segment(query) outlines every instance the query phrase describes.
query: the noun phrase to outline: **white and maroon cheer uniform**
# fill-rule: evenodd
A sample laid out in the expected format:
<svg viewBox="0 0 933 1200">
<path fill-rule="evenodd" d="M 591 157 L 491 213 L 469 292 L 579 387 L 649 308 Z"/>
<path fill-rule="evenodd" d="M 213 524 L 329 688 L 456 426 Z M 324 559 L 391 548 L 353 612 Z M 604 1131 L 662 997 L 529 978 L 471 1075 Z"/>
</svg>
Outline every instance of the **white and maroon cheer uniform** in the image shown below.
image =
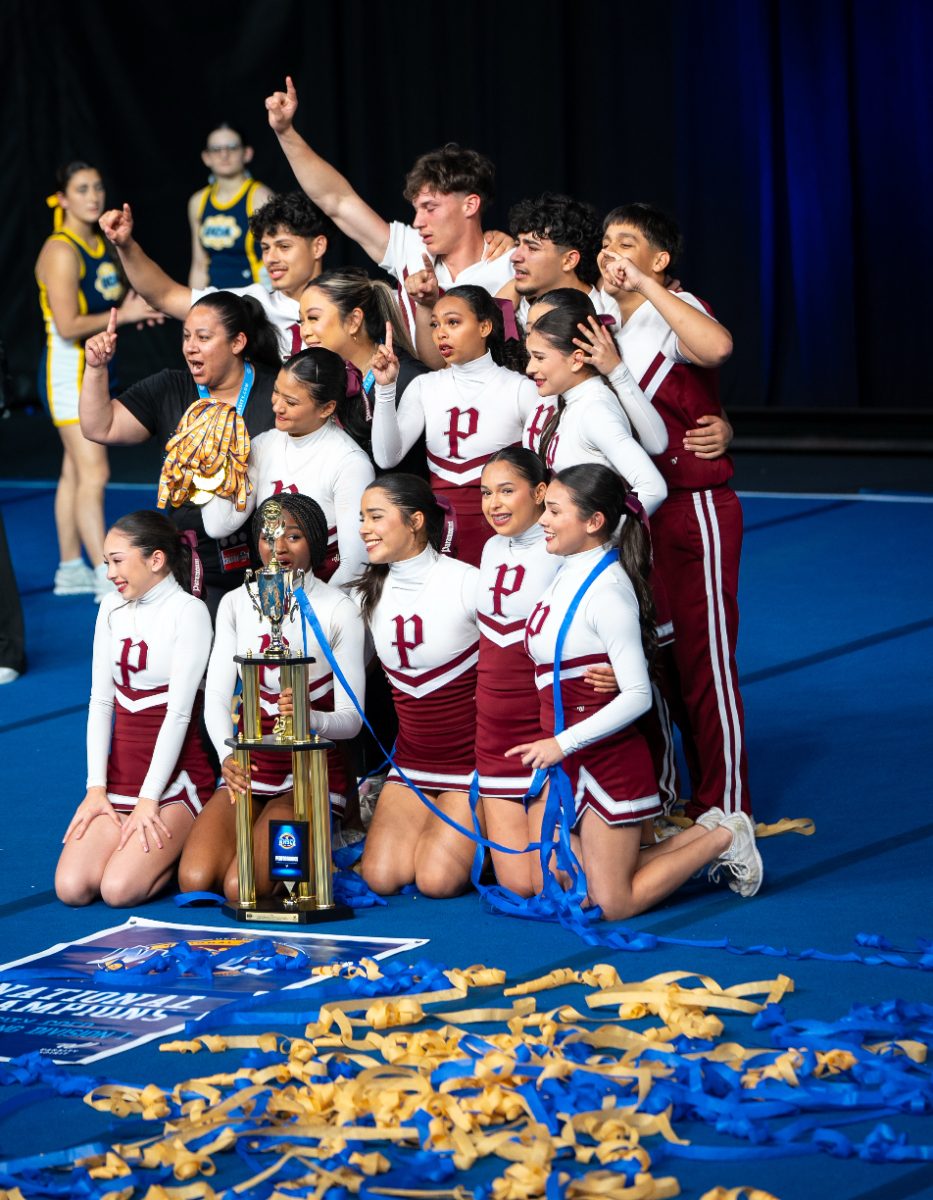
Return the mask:
<svg viewBox="0 0 933 1200">
<path fill-rule="evenodd" d="M 547 552 L 543 529 L 537 524 L 514 539 L 495 535 L 484 545 L 477 592 L 477 621 L 480 633 L 476 696 L 476 761 L 481 795 L 521 800 L 529 788 L 534 772 L 522 764 L 519 757 L 505 758 L 505 752 L 517 745 L 538 740 L 542 736 L 534 666 L 524 649 L 525 625 L 532 608 L 554 577 L 563 560 Z"/>
<path fill-rule="evenodd" d="M 729 456 L 707 461 L 682 448 L 684 435 L 705 414 L 721 415 L 717 371 L 698 367 L 684 359 L 672 328 L 647 300 L 625 322 L 617 340 L 626 363 L 668 427 L 669 449 L 654 459 L 669 489 L 668 499 L 651 523 L 655 566 L 667 592 L 676 633 L 673 655 L 679 680 L 665 688 L 666 697 L 682 733 L 694 793 L 687 812 L 694 817 L 711 806 L 750 812 L 743 710 L 735 655 L 739 619 L 737 595 L 742 536 L 742 506 L 728 482 L 734 470 Z M 707 307 L 691 294 L 680 292 L 677 298 L 706 313 Z"/>
<path fill-rule="evenodd" d="M 223 597 L 217 614 L 215 638 L 207 674 L 205 716 L 209 734 L 221 763 L 231 752 L 224 739 L 233 736 L 231 703 L 239 669 L 233 655 L 260 654 L 269 649 L 269 624 L 257 614 L 244 585 Z M 365 683 L 364 654 L 365 629 L 358 608 L 345 593 L 308 575 L 305 580 L 305 592 L 349 684 L 363 705 Z M 308 654 L 317 660 L 308 667 L 312 730 L 331 740 L 340 741 L 354 737 L 362 725 L 360 716 L 341 684 L 336 680 L 310 626 L 307 630 Z M 291 755 L 269 751 L 251 751 L 253 793 L 266 799 L 292 789 Z M 276 667 L 260 668 L 260 701 L 262 734 L 270 735 L 279 712 L 280 672 Z M 331 808 L 341 814 L 350 784 L 339 748 L 327 751 Z M 283 623 L 283 642 L 303 655 L 302 619 L 296 608 Z"/>
<path fill-rule="evenodd" d="M 214 775 L 199 736 L 200 687 L 210 650 L 212 633 L 209 613 L 203 602 L 186 593 L 170 575 L 136 600 L 127 602 L 115 591 L 104 599 L 98 612 L 93 646 L 92 683 L 87 730 L 88 787 L 105 786 L 111 803 L 118 812 L 131 812 L 140 796 L 166 804 L 183 803 L 195 816 L 214 790 Z"/>
<path fill-rule="evenodd" d="M 488 458 L 497 451 L 520 441 L 523 429 L 537 403 L 536 387 L 525 376 L 496 365 L 488 352 L 476 360 L 417 377 L 406 388 L 396 410 L 395 385 L 377 386 L 372 432 L 373 455 L 380 466 L 390 468 L 399 462 L 424 431 L 432 489 L 449 500 L 456 514 L 457 528 L 456 558 L 478 567 L 484 544 L 493 533 L 481 513 L 480 478 Z"/>
<path fill-rule="evenodd" d="M 666 497 L 667 489 L 660 472 L 635 438 L 615 392 L 598 376 L 591 376 L 563 394 L 564 403 L 557 427 L 547 446 L 547 464 L 555 473 L 575 465 L 595 463 L 609 467 L 625 478 L 638 497 L 648 514 L 652 515 Z M 556 404 L 556 399 L 540 400 L 526 423 L 522 438 L 522 445 L 538 453 L 544 428 Z M 630 387 L 636 387 L 629 373 Z"/>
<path fill-rule="evenodd" d="M 440 555 L 429 546 L 415 558 L 391 564 L 370 625 L 374 648 L 391 686 L 399 727 L 394 758 L 413 782 L 427 792 L 466 791 L 470 786 L 474 768 L 476 668 L 479 636 L 476 625 L 476 593 L 478 570 L 467 564 Z M 393 766 L 386 781 L 404 783 Z"/>
<path fill-rule="evenodd" d="M 458 284 L 471 284 L 482 287 L 494 296 L 512 279 L 514 271 L 510 255 L 506 252 L 494 260 L 487 260 L 485 247 L 482 259 L 464 268 L 454 279 L 445 261 L 432 255 L 416 229 L 395 220 L 389 225 L 389 240 L 380 267 L 397 280 L 398 301 L 413 341 L 415 332 L 415 303 L 406 291 L 405 282 L 409 275 L 424 270 L 423 257 L 426 253 L 432 261 L 440 288 L 445 291 Z"/>
<path fill-rule="evenodd" d="M 609 825 L 632 824 L 659 815 L 661 810 L 656 777 L 647 743 L 634 723 L 651 707 L 652 693 L 641 641 L 638 604 L 632 584 L 619 562 L 608 567 L 586 591 L 574 616 L 563 645 L 560 678 L 566 728 L 556 738 L 567 757 L 563 761 L 574 795 L 577 821 L 588 806 Z M 541 704 L 541 728 L 547 733 L 555 728 L 553 688 L 555 650 L 558 634 L 567 611 L 582 584 L 610 547 L 604 546 L 563 559 L 560 571 L 536 604 L 526 624 L 525 648 L 534 661 Z M 620 691 L 608 699 L 583 681 L 588 667 L 612 665 Z"/>
<path fill-rule="evenodd" d="M 359 535 L 359 514 L 362 494 L 375 477 L 368 455 L 343 431 L 329 419 L 321 428 L 310 434 L 294 437 L 280 430 L 270 430 L 255 437 L 251 443 L 248 469 L 250 486 L 245 512 L 238 512 L 231 500 L 213 498 L 202 509 L 205 530 L 213 537 L 227 536 L 243 525 L 258 505 L 271 496 L 284 492 L 301 493 L 315 500 L 323 511 L 328 527 L 328 546 L 327 557 L 318 572 L 319 578 L 336 586 L 343 586 L 360 574 L 367 561 Z"/>
</svg>

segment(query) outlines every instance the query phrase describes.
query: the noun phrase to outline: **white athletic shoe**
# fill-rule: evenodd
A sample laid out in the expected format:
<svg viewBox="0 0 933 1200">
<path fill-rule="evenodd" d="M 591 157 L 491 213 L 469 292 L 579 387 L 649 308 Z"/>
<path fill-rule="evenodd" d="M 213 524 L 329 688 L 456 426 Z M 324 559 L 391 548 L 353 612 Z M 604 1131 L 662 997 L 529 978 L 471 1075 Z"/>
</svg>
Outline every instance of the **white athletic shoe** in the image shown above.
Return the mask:
<svg viewBox="0 0 933 1200">
<path fill-rule="evenodd" d="M 62 596 L 94 593 L 96 589 L 96 575 L 83 561 L 74 561 L 66 564 L 59 565 L 55 574 L 53 588 L 53 595 Z"/>
<path fill-rule="evenodd" d="M 20 672 L 10 667 L 0 667 L 0 686 L 14 682 L 20 676 Z"/>
<path fill-rule="evenodd" d="M 720 823 L 720 827 L 727 828 L 732 832 L 732 843 L 710 867 L 709 878 L 715 882 L 719 880 L 720 873 L 724 872 L 729 888 L 744 897 L 754 896 L 761 886 L 763 875 L 763 864 L 757 848 L 753 823 L 746 813 L 737 812 L 725 817 Z"/>
<path fill-rule="evenodd" d="M 696 819 L 695 824 L 707 830 L 713 830 L 719 827 L 725 819 L 726 815 L 723 809 L 718 807 L 711 807 L 705 811 Z"/>
<path fill-rule="evenodd" d="M 116 589 L 112 582 L 107 578 L 107 565 L 102 563 L 95 568 L 93 573 L 94 577 L 94 597 L 95 603 L 100 604 L 103 599 Z"/>
</svg>

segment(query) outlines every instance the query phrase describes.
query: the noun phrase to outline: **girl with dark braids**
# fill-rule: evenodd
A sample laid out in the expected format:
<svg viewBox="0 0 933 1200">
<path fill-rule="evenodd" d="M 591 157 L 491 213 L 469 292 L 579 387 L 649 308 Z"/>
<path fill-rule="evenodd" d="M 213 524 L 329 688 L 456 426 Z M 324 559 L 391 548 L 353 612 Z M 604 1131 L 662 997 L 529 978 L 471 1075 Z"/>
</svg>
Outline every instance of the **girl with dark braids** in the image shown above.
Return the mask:
<svg viewBox="0 0 933 1200">
<path fill-rule="evenodd" d="M 648 746 L 634 724 L 650 707 L 652 698 L 648 667 L 657 642 L 649 578 L 650 542 L 644 510 L 624 481 L 604 466 L 584 464 L 560 472 L 548 486 L 541 523 L 548 551 L 564 559 L 560 571 L 534 607 L 526 625 L 525 646 L 536 665 L 542 737 L 513 747 L 507 754 L 535 770 L 563 763 L 575 801 L 574 827 L 591 900 L 608 920 L 627 919 L 659 902 L 697 872 L 712 864 L 714 876 L 724 873 L 731 889 L 746 897 L 758 891 L 763 872 L 752 823 L 744 813 L 704 821 L 661 843 L 640 851 L 640 823 L 660 814 L 658 787 Z M 567 630 L 560 661 L 560 682 L 566 728 L 555 732 L 554 670 L 557 636 L 581 587 L 612 547 L 613 533 L 620 525 L 619 560 L 601 572 L 583 593 Z M 585 669 L 609 662 L 620 689 L 613 698 L 597 695 L 583 680 Z M 530 833 L 535 840 L 540 834 L 546 802 L 542 795 L 529 808 Z M 534 884 L 542 885 L 540 865 L 533 863 Z"/>
<path fill-rule="evenodd" d="M 261 653 L 269 646 L 269 624 L 258 615 L 244 586 L 224 597 L 217 614 L 215 639 L 207 674 L 205 713 L 208 732 L 222 765 L 223 783 L 207 803 L 188 842 L 178 873 L 183 891 L 222 890 L 231 902 L 238 900 L 234 800 L 247 781 L 224 740 L 232 734 L 230 708 L 237 677 L 236 654 Z M 327 524 L 319 504 L 303 494 L 284 493 L 274 498 L 282 507 L 284 532 L 275 545 L 275 554 L 284 571 L 304 570 L 304 589 L 347 681 L 362 705 L 364 697 L 364 628 L 357 606 L 342 592 L 314 576 L 327 551 Z M 255 827 L 258 894 L 270 892 L 266 847 L 268 822 L 293 816 L 291 757 L 255 751 L 252 756 L 252 790 L 259 812 Z M 340 742 L 356 736 L 362 723 L 353 702 L 335 677 L 311 629 L 307 628 L 307 651 L 316 661 L 308 668 L 312 728 L 326 738 Z M 338 749 L 327 752 L 332 815 L 341 819 L 352 784 Z M 280 689 L 278 668 L 265 668 L 259 673 L 263 734 L 270 733 L 279 713 Z M 299 651 L 303 648 L 302 617 L 294 608 L 282 625 L 284 643 Z M 264 566 L 273 551 L 262 536 L 263 503 L 254 516 L 253 529 Z"/>
</svg>

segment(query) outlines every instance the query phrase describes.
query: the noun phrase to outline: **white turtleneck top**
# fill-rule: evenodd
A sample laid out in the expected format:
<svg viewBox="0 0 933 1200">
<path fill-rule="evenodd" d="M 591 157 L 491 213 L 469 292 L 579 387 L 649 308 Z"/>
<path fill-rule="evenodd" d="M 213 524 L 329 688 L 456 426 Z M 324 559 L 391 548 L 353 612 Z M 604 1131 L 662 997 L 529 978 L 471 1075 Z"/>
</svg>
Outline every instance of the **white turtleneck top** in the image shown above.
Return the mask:
<svg viewBox="0 0 933 1200">
<path fill-rule="evenodd" d="M 87 787 L 106 785 L 115 703 L 129 713 L 165 707 L 165 714 L 139 796 L 159 802 L 179 757 L 210 652 L 212 636 L 211 621 L 206 605 L 185 590 L 169 575 L 136 600 L 126 601 L 115 591 L 104 598 L 98 611 L 93 645 L 92 680 L 87 729 Z"/>
<path fill-rule="evenodd" d="M 328 546 L 339 550 L 340 564 L 329 582 L 335 586 L 343 586 L 359 574 L 367 560 L 359 535 L 359 513 L 362 494 L 374 478 L 373 467 L 366 453 L 340 428 L 329 419 L 321 428 L 309 434 L 294 437 L 281 430 L 272 429 L 257 436 L 251 442 L 248 470 L 250 488 L 245 511 L 239 513 L 231 501 L 216 496 L 202 508 L 204 527 L 210 537 L 219 538 L 228 536 L 242 526 L 266 498 L 286 491 L 307 495 L 321 505 L 328 527 Z"/>
<path fill-rule="evenodd" d="M 217 611 L 215 641 L 208 668 L 205 695 L 205 720 L 211 741 L 221 762 L 232 752 L 223 742 L 232 735 L 231 703 L 239 669 L 233 655 L 260 654 L 269 647 L 270 625 L 257 614 L 244 585 L 223 596 Z M 344 592 L 307 574 L 303 586 L 340 667 L 361 705 L 365 695 L 364 625 L 358 608 Z M 308 669 L 312 729 L 328 739 L 339 740 L 354 737 L 361 727 L 361 719 L 350 698 L 334 674 L 310 626 L 307 630 L 307 653 L 316 660 Z M 260 670 L 260 705 L 265 714 L 277 715 L 281 673 L 276 666 Z M 303 654 L 302 619 L 296 606 L 282 624 L 283 640 L 289 648 Z M 317 705 L 333 694 L 332 711 L 322 711 Z"/>
<path fill-rule="evenodd" d="M 563 394 L 564 404 L 556 431 L 550 440 L 547 450 L 548 466 L 556 472 L 582 463 L 599 463 L 610 467 L 628 481 L 650 516 L 667 496 L 667 488 L 663 478 L 645 451 L 632 435 L 631 428 L 616 395 L 599 376 L 591 376 Z M 544 426 L 539 414 L 533 431 L 529 421 L 522 442 L 537 452 Z"/>
<path fill-rule="evenodd" d="M 476 624 L 476 588 L 479 573 L 475 567 L 439 554 L 430 546 L 413 558 L 391 564 L 370 625 L 375 651 L 392 684 L 412 696 L 419 697 L 431 693 L 475 666 L 479 636 Z"/>
<path fill-rule="evenodd" d="M 452 364 L 445 369 L 418 376 L 407 386 L 396 409 L 396 385 L 377 386 L 372 431 L 372 445 L 376 463 L 387 469 L 398 464 L 423 432 L 425 436 L 429 468 L 436 480 L 454 486 L 477 483 L 488 456 L 502 448 L 519 442 L 524 426 L 537 404 L 536 388 L 525 376 L 494 364 L 489 352 L 466 364 Z"/>
<path fill-rule="evenodd" d="M 638 604 L 632 583 L 618 561 L 604 570 L 584 595 L 573 618 L 563 646 L 561 662 L 561 680 L 580 677 L 593 665 L 611 664 L 620 690 L 602 708 L 576 725 L 570 725 L 556 737 L 565 754 L 569 754 L 621 730 L 651 708 L 652 698 L 651 686 L 642 646 Z M 527 621 L 525 647 L 536 665 L 536 682 L 539 690 L 552 685 L 557 636 L 568 609 L 583 582 L 609 549 L 608 544 L 565 558 L 553 581 L 540 597 Z"/>
<path fill-rule="evenodd" d="M 519 536 L 512 538 L 497 535 L 488 540 L 483 549 L 477 593 L 477 618 L 480 632 L 500 647 L 521 643 L 524 637 L 526 620 L 532 608 L 552 580 L 562 561 L 559 556 L 547 553 L 543 528 L 536 523 Z"/>
</svg>

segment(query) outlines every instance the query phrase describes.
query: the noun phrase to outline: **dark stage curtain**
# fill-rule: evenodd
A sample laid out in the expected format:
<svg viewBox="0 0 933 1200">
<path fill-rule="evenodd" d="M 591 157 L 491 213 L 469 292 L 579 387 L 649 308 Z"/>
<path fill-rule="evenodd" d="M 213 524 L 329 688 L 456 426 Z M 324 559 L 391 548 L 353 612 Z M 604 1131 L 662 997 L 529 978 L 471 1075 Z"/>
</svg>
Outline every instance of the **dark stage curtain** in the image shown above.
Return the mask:
<svg viewBox="0 0 933 1200">
<path fill-rule="evenodd" d="M 7 0 L 0 8 L 3 221 L 0 225 L 0 330 L 21 395 L 31 394 L 41 338 L 32 264 L 50 224 L 44 200 L 59 162 L 79 156 L 101 165 L 111 203 L 133 203 L 140 243 L 177 278 L 186 277 L 189 248 L 184 202 L 205 176 L 198 156 L 207 132 L 223 118 L 242 128 L 256 148 L 255 175 L 278 190 L 291 187 L 290 174 L 264 119 L 263 98 L 291 72 L 300 92 L 299 129 L 387 217 L 408 218 L 400 193 L 403 174 L 417 153 L 450 139 L 478 147 L 497 161 L 499 198 L 489 223 L 503 228 L 510 202 L 548 188 L 572 192 L 604 210 L 630 199 L 650 199 L 679 216 L 688 246 L 677 274 L 709 302 L 735 335 L 736 352 L 723 377 L 726 407 L 918 409 L 931 406 L 925 368 L 933 201 L 929 49 L 933 42 L 933 6 L 925 0 L 770 0 L 664 0 L 638 5 L 619 0 L 502 5 L 483 0 L 444 8 L 399 0 L 261 0 L 255 3 L 128 5 Z M 154 338 L 127 333 L 124 372 L 146 374 L 176 354 L 177 327 Z M 337 242 L 328 261 L 366 263 L 358 248 Z"/>
</svg>

